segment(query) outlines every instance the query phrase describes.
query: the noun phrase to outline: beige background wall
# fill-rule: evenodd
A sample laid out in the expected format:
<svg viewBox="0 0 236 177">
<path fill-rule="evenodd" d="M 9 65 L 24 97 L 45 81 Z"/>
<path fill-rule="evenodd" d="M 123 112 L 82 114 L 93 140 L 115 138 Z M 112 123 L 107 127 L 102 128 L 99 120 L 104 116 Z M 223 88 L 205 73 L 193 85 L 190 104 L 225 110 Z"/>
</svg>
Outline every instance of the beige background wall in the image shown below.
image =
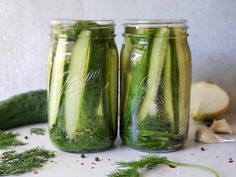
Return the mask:
<svg viewBox="0 0 236 177">
<path fill-rule="evenodd" d="M 189 31 L 190 35 L 189 40 L 192 52 L 193 64 L 193 80 L 210 80 L 219 84 L 228 91 L 232 99 L 230 111 L 236 113 L 236 27 L 236 0 L 197 0 L 199 1 L 188 0 L 92 0 L 0 0 L 0 100 L 14 94 L 33 89 L 46 88 L 46 61 L 47 51 L 49 44 L 49 24 L 51 19 L 58 18 L 87 19 L 115 19 L 117 23 L 117 44 L 120 48 L 122 41 L 122 36 L 120 35 L 122 31 L 122 23 L 124 19 L 187 19 L 190 28 Z"/>
</svg>

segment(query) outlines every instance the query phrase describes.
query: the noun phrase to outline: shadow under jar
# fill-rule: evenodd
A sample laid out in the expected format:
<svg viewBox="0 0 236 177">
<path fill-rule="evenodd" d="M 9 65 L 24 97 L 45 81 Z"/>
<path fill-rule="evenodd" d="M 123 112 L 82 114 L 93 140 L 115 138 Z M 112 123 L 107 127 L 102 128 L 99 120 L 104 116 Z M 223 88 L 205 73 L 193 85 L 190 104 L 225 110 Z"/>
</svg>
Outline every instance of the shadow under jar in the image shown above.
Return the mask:
<svg viewBox="0 0 236 177">
<path fill-rule="evenodd" d="M 118 55 L 116 45 L 114 39 L 114 22 L 109 20 L 95 21 L 79 21 L 60 20 L 56 21 L 52 21 L 51 28 L 51 43 L 48 60 L 48 114 L 49 130 L 51 141 L 60 149 L 65 151 L 82 153 L 87 152 L 95 152 L 107 149 L 112 146 L 117 135 L 117 105 Z"/>
<path fill-rule="evenodd" d="M 187 40 L 187 32 L 186 21 L 130 21 L 124 24 L 125 31 L 124 34 L 124 43 L 121 52 L 121 84 L 120 88 L 121 92 L 120 120 L 121 118 L 120 131 L 121 137 L 125 144 L 133 148 L 145 151 L 164 152 L 173 151 L 183 147 L 188 135 L 190 98 L 191 76 L 191 58 L 189 46 Z"/>
</svg>

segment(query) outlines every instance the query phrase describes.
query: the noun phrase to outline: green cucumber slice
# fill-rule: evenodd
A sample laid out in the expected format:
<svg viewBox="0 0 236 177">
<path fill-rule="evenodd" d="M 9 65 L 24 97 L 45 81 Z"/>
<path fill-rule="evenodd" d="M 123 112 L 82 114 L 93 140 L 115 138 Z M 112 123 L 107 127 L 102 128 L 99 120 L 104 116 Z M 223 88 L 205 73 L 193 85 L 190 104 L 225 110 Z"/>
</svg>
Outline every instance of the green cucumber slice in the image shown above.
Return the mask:
<svg viewBox="0 0 236 177">
<path fill-rule="evenodd" d="M 167 28 L 160 28 L 157 32 L 157 37 L 155 37 L 152 46 L 150 59 L 148 75 L 147 86 L 147 90 L 142 104 L 140 110 L 139 121 L 140 121 L 144 120 L 147 116 L 149 111 L 149 109 L 154 101 L 155 98 L 158 91 L 159 86 L 161 78 L 164 62 L 166 51 L 168 45 L 169 29 Z"/>
<path fill-rule="evenodd" d="M 174 132 L 174 120 L 175 116 L 174 115 L 173 104 L 173 100 L 172 89 L 175 89 L 172 86 L 172 79 L 171 74 L 172 76 L 171 64 L 172 66 L 171 57 L 171 51 L 170 44 L 168 44 L 167 51 L 165 59 L 165 68 L 164 72 L 165 79 L 164 92 L 165 110 L 169 119 L 171 126 L 171 127 Z"/>
<path fill-rule="evenodd" d="M 113 73 L 112 71 L 116 71 L 116 73 L 118 72 L 117 63 L 118 54 L 116 49 L 112 48 L 111 50 L 110 48 L 110 70 L 110 75 L 109 80 L 110 78 L 110 92 L 109 90 L 110 97 L 111 115 L 112 123 L 113 127 L 113 131 L 115 131 L 117 128 L 117 79 L 118 75 Z"/>
<path fill-rule="evenodd" d="M 79 120 L 80 110 L 81 112 L 80 107 L 82 100 L 82 98 L 86 81 L 86 77 L 88 68 L 89 59 L 90 43 L 90 39 L 91 31 L 85 30 L 81 32 L 72 49 L 72 53 L 69 67 L 65 95 L 65 115 L 66 131 L 69 138 L 72 139 L 74 138 L 78 124 L 82 126 L 83 127 L 84 122 Z"/>
<path fill-rule="evenodd" d="M 175 41 L 177 53 L 178 68 L 179 74 L 179 134 L 181 135 L 185 134 L 188 128 L 189 114 L 189 107 L 191 79 L 191 58 L 186 38 L 183 37 L 183 29 L 179 28 L 175 28 L 177 29 L 174 29 L 175 35 Z"/>
<path fill-rule="evenodd" d="M 131 83 L 132 77 L 130 73 L 131 64 L 130 59 L 133 46 L 132 47 L 131 38 L 128 36 L 126 36 L 125 39 L 125 44 L 123 44 L 123 48 L 121 54 L 121 70 L 122 72 L 120 73 L 121 79 L 120 78 L 121 90 L 121 100 L 120 100 L 123 105 L 121 105 L 121 112 L 124 112 L 125 107 L 126 108 L 128 100 L 128 96 Z"/>
<path fill-rule="evenodd" d="M 48 103 L 49 107 L 48 109 L 49 111 L 48 116 L 49 124 L 49 128 L 52 128 L 56 121 L 60 103 L 62 91 L 62 87 L 64 74 L 64 68 L 66 57 L 66 52 L 67 48 L 66 44 L 67 42 L 67 38 L 59 38 L 58 41 L 56 53 L 53 62 L 53 66 L 51 74 L 51 80 L 50 85 L 49 94 L 48 94 L 50 98 Z"/>
</svg>

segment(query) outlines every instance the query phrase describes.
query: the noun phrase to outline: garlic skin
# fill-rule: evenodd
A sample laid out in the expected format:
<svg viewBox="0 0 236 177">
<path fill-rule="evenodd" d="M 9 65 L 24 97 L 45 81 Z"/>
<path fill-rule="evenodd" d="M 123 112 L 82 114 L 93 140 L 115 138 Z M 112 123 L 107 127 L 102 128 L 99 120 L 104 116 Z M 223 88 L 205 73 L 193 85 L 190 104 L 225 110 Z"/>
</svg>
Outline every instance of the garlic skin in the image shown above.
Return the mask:
<svg viewBox="0 0 236 177">
<path fill-rule="evenodd" d="M 195 132 L 195 141 L 197 142 L 211 144 L 218 143 L 222 143 L 233 142 L 236 140 L 234 139 L 226 139 L 219 136 L 215 134 L 211 131 L 210 130 L 209 128 L 205 127 L 198 127 Z"/>
<path fill-rule="evenodd" d="M 211 129 L 214 131 L 212 132 L 219 133 L 232 134 L 233 132 L 230 126 L 225 119 L 220 119 L 222 120 L 214 120 L 213 125 L 212 123 Z"/>
</svg>

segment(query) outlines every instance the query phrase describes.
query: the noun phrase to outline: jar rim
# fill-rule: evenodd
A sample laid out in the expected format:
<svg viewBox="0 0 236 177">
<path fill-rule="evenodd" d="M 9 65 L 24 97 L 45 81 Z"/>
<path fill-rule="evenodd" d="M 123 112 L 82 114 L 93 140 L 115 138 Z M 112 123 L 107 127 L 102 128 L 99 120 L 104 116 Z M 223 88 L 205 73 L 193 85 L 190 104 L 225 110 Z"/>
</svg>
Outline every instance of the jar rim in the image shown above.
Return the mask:
<svg viewBox="0 0 236 177">
<path fill-rule="evenodd" d="M 128 27 L 187 27 L 187 20 L 182 19 L 180 20 L 142 20 L 133 19 L 129 20 L 125 20 L 127 21 L 124 23 L 123 22 L 123 26 Z"/>
<path fill-rule="evenodd" d="M 86 27 L 87 29 L 102 28 L 114 27 L 116 25 L 114 21 L 114 20 L 109 19 L 105 20 L 79 20 L 63 19 L 55 19 L 51 20 L 51 27 L 58 26 L 70 27 L 74 25 L 79 22 L 94 23 L 96 23 L 101 26 L 96 27 L 90 26 L 89 25 Z"/>
</svg>

